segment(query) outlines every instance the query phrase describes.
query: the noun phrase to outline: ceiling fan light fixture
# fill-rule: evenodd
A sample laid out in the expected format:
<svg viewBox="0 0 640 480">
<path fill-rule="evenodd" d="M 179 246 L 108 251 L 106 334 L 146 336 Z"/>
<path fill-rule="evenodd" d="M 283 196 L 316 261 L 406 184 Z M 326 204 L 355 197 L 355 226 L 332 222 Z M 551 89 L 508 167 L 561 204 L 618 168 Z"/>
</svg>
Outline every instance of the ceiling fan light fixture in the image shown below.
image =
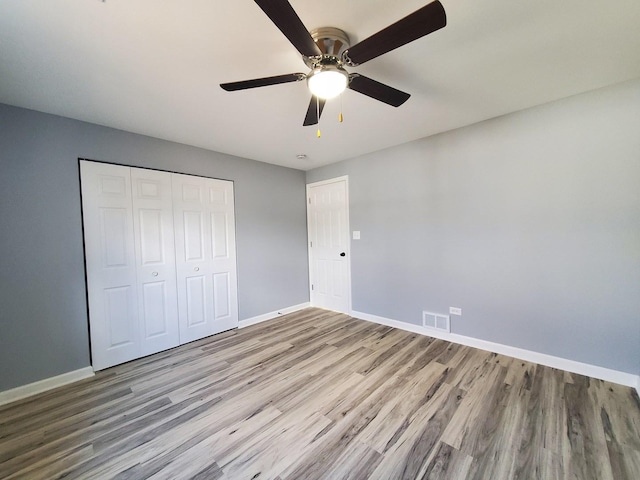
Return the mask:
<svg viewBox="0 0 640 480">
<path fill-rule="evenodd" d="M 302 56 L 304 62 L 310 70 L 308 74 L 294 73 L 221 84 L 221 88 L 227 91 L 243 90 L 305 80 L 312 95 L 303 124 L 305 126 L 318 124 L 322 111 L 327 100 L 340 94 L 347 88 L 397 108 L 409 99 L 409 94 L 359 74 L 349 74 L 343 67 L 355 67 L 445 27 L 447 23 L 445 10 L 439 0 L 435 0 L 407 16 L 353 45 L 344 31 L 334 27 L 322 27 L 309 31 L 302 22 L 288 0 L 255 0 L 255 2 Z M 342 121 L 341 114 L 338 121 Z"/>
<path fill-rule="evenodd" d="M 307 78 L 308 86 L 312 94 L 320 98 L 325 99 L 333 98 L 343 92 L 349 84 L 349 75 L 342 67 L 331 65 L 324 65 L 313 70 Z"/>
</svg>

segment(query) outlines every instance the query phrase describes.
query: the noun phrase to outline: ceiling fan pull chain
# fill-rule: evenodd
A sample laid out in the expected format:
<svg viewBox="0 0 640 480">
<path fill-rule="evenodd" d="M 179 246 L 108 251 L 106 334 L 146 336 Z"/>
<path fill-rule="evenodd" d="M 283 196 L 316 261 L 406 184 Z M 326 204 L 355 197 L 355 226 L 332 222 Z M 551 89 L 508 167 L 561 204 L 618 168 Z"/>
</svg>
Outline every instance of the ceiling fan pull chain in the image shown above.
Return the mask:
<svg viewBox="0 0 640 480">
<path fill-rule="evenodd" d="M 317 137 L 317 138 L 321 138 L 321 132 L 319 126 L 320 116 L 319 101 L 319 97 L 316 96 L 317 117 L 318 122 Z"/>
<path fill-rule="evenodd" d="M 343 112 L 342 114 L 343 106 L 342 100 L 343 98 L 343 94 L 340 94 L 340 100 L 341 106 L 340 104 L 340 109 L 339 118 L 338 116 L 339 123 L 343 123 Z"/>
</svg>

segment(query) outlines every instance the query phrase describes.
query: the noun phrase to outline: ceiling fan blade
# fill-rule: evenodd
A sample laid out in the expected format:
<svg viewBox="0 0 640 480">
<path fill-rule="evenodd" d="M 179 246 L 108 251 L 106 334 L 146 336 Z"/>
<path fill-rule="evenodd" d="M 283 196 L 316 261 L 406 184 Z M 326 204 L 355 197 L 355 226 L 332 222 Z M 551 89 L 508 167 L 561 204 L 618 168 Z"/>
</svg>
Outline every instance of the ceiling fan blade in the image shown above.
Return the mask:
<svg viewBox="0 0 640 480">
<path fill-rule="evenodd" d="M 401 91 L 359 74 L 351 74 L 349 88 L 370 97 L 395 107 L 398 107 L 404 103 L 409 99 L 410 94 Z"/>
<path fill-rule="evenodd" d="M 302 55 L 309 57 L 314 56 L 322 54 L 308 31 L 290 4 L 287 0 L 255 0 L 256 3 Z"/>
<path fill-rule="evenodd" d="M 317 124 L 322 113 L 326 100 L 312 95 L 306 115 L 302 126 L 308 126 Z"/>
<path fill-rule="evenodd" d="M 301 73 L 293 73 L 289 74 L 261 78 L 236 82 L 225 83 L 220 85 L 225 91 L 233 91 L 249 89 L 259 87 L 274 85 L 278 84 L 294 82 L 302 80 L 307 76 Z"/>
<path fill-rule="evenodd" d="M 343 54 L 343 58 L 352 66 L 360 65 L 370 60 L 424 36 L 446 26 L 446 13 L 440 1 L 434 1 L 395 23 L 378 32 L 346 50 Z"/>
</svg>

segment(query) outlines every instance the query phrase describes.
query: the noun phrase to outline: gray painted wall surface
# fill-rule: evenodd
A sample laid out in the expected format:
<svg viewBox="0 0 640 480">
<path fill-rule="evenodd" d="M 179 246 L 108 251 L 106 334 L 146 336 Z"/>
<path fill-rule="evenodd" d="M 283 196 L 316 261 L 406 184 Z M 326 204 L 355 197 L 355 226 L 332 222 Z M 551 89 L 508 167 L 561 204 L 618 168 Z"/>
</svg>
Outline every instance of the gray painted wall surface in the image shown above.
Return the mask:
<svg viewBox="0 0 640 480">
<path fill-rule="evenodd" d="M 634 81 L 534 108 L 308 172 L 307 183 L 349 174 L 351 230 L 361 230 L 362 240 L 352 242 L 352 293 L 354 310 L 420 325 L 422 310 L 448 313 L 449 305 L 463 308 L 463 317 L 452 316 L 451 332 L 640 375 L 640 81 Z"/>
<path fill-rule="evenodd" d="M 235 186 L 239 304 L 240 320 L 309 301 L 306 237 L 305 182 L 302 172 L 45 114 L 0 104 L 0 358 L 0 391 L 89 366 L 88 325 L 84 273 L 78 164 L 78 157 L 123 164 L 233 180 Z"/>
</svg>

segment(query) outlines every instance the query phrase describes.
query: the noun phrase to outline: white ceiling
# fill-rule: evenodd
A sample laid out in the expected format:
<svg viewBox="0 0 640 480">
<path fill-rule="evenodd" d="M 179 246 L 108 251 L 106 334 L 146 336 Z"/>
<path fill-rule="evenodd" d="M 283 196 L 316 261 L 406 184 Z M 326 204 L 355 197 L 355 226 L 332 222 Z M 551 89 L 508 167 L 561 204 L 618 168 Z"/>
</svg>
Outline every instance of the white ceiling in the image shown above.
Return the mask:
<svg viewBox="0 0 640 480">
<path fill-rule="evenodd" d="M 320 123 L 322 138 L 316 138 L 316 128 L 301 126 L 310 97 L 304 81 L 238 92 L 223 92 L 220 83 L 295 72 L 307 72 L 299 54 L 252 0 L 0 0 L 0 102 L 55 114 L 252 159 L 305 170 L 640 76 L 640 1 L 636 0 L 442 0 L 449 22 L 445 28 L 351 70 L 412 94 L 408 102 L 397 109 L 349 90 L 342 95 L 343 124 L 337 123 L 340 99 L 328 101 Z M 289 0 L 308 29 L 331 25 L 347 31 L 354 44 L 426 4 L 429 0 Z M 309 156 L 305 161 L 295 158 L 300 152 Z"/>
</svg>

